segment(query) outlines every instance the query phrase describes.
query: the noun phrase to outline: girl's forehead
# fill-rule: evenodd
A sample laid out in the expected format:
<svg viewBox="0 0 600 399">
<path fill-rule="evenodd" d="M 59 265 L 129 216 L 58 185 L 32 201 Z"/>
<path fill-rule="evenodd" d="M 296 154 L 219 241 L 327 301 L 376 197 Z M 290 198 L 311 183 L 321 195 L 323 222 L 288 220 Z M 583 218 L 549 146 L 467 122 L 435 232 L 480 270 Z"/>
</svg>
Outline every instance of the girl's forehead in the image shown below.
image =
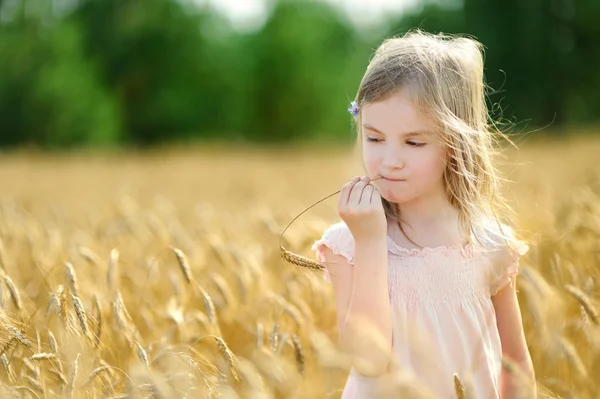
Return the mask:
<svg viewBox="0 0 600 399">
<path fill-rule="evenodd" d="M 384 100 L 366 104 L 362 107 L 361 120 L 362 127 L 388 134 L 392 134 L 396 132 L 403 133 L 432 133 L 436 131 L 436 124 L 433 119 L 409 98 L 391 98 Z"/>
</svg>

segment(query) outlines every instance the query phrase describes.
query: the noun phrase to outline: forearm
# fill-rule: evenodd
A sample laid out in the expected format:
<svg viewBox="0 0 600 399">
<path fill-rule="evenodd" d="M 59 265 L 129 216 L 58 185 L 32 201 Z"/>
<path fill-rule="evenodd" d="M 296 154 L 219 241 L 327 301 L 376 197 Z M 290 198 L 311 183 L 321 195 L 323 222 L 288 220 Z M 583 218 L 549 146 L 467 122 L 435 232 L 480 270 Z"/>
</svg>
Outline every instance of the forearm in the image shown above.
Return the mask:
<svg viewBox="0 0 600 399">
<path fill-rule="evenodd" d="M 526 361 L 522 362 L 513 362 L 515 361 L 507 363 L 502 369 L 500 384 L 500 399 L 522 399 L 537 398 L 537 389 L 535 375 L 532 364 Z"/>
<path fill-rule="evenodd" d="M 355 243 L 353 287 L 342 336 L 342 344 L 352 357 L 369 368 L 362 373 L 371 376 L 377 376 L 383 373 L 387 367 L 391 351 L 392 333 L 392 326 L 390 304 L 388 293 L 388 270 L 387 243 L 384 237 L 379 239 L 365 240 L 360 240 Z"/>
</svg>

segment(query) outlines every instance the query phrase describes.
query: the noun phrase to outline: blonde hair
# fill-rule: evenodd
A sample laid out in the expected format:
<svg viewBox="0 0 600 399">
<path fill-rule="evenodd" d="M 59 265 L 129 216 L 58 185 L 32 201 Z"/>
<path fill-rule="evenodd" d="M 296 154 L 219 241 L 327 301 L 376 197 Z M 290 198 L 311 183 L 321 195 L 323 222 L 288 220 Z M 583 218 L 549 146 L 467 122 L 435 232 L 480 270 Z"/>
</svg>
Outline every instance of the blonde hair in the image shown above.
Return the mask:
<svg viewBox="0 0 600 399">
<path fill-rule="evenodd" d="M 499 193 L 500 175 L 494 166 L 496 153 L 493 147 L 496 124 L 490 120 L 485 100 L 483 45 L 472 38 L 428 33 L 418 30 L 410 30 L 405 36 L 386 39 L 377 49 L 361 81 L 355 100 L 360 110 L 362 105 L 383 100 L 401 90 L 408 90 L 415 100 L 416 105 L 432 119 L 438 128 L 438 133 L 447 149 L 447 166 L 443 176 L 446 193 L 451 204 L 458 208 L 461 230 L 468 233 L 468 242 L 473 244 L 472 235 L 480 245 L 480 239 L 496 242 L 500 236 L 512 247 L 516 238 L 498 216 L 502 207 L 505 217 L 513 211 Z M 383 204 L 388 220 L 397 221 L 402 230 L 400 210 L 395 204 L 383 199 Z M 356 116 L 358 148 L 362 146 L 361 111 Z M 490 222 L 494 222 L 498 229 L 493 228 Z"/>
</svg>

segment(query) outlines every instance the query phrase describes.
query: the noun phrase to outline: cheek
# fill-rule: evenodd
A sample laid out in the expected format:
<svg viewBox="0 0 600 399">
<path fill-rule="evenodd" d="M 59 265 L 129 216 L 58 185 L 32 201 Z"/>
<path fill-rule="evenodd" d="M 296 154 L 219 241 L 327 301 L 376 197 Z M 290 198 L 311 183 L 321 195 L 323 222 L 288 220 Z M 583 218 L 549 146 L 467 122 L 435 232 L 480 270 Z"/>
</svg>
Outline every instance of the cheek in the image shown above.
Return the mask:
<svg viewBox="0 0 600 399">
<path fill-rule="evenodd" d="M 378 173 L 381 162 L 381 157 L 377 153 L 371 149 L 369 150 L 363 150 L 363 163 L 365 167 L 370 174 L 374 174 Z"/>
<path fill-rule="evenodd" d="M 420 181 L 427 181 L 429 182 L 438 180 L 442 177 L 444 169 L 444 163 L 442 157 L 443 156 L 436 152 L 435 153 L 423 154 L 419 157 L 414 157 L 411 170 L 413 176 L 418 176 Z"/>
</svg>

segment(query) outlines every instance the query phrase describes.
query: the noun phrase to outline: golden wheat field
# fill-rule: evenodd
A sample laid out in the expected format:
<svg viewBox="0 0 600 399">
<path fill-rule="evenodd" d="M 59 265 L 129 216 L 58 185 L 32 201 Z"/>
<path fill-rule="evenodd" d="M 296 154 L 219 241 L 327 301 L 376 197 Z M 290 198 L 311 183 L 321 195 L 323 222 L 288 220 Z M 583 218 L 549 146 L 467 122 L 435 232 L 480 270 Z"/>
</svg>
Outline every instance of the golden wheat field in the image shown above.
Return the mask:
<svg viewBox="0 0 600 399">
<path fill-rule="evenodd" d="M 279 235 L 291 219 L 311 204 L 336 191 L 361 170 L 349 148 L 248 149 L 221 146 L 208 148 L 108 155 L 88 153 L 62 155 L 4 154 L 0 160 L 0 361 L 0 398 L 339 398 L 348 372 L 345 360 L 335 352 L 337 335 L 332 288 L 317 271 L 300 270 L 282 260 L 279 248 Z M 521 151 L 509 150 L 506 159 L 516 164 L 501 167 L 508 179 L 504 192 L 518 216 L 515 227 L 532 248 L 522 260 L 518 287 L 525 326 L 539 386 L 539 398 L 600 398 L 600 174 L 600 139 L 582 138 L 557 142 L 533 140 L 517 142 Z M 329 198 L 299 217 L 284 234 L 283 246 L 311 258 L 310 246 L 330 223 L 337 222 L 336 198 Z M 396 397 L 418 397 L 409 380 L 394 381 Z"/>
</svg>

